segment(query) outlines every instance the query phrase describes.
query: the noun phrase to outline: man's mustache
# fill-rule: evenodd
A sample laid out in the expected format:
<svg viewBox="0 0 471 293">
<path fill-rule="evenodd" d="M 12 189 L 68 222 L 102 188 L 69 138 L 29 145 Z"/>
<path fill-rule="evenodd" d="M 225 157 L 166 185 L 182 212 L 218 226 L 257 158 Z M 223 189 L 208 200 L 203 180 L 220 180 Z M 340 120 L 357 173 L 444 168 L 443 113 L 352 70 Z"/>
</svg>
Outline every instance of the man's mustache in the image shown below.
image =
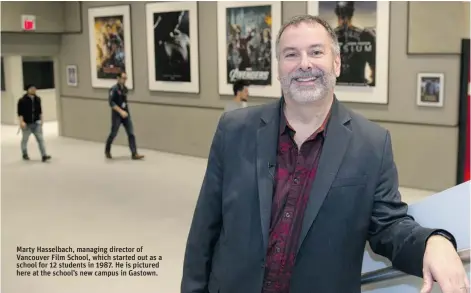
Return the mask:
<svg viewBox="0 0 471 293">
<path fill-rule="evenodd" d="M 315 68 L 309 71 L 301 70 L 299 70 L 289 75 L 290 80 L 291 79 L 302 78 L 311 78 L 309 77 L 317 78 L 322 77 L 326 74 L 325 73 L 324 71 L 320 69 Z"/>
</svg>

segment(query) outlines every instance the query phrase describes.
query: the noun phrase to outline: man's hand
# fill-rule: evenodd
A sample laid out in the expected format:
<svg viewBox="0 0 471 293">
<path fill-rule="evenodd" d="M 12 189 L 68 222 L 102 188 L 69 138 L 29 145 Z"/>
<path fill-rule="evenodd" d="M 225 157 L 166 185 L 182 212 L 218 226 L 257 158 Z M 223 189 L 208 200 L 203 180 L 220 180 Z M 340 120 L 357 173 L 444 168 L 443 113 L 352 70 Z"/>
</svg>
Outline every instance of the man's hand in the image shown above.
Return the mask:
<svg viewBox="0 0 471 293">
<path fill-rule="evenodd" d="M 26 123 L 23 121 L 20 122 L 20 127 L 21 129 L 25 129 L 26 127 Z"/>
<path fill-rule="evenodd" d="M 128 117 L 128 113 L 125 111 L 121 111 L 120 114 L 123 119 L 124 119 Z"/>
<path fill-rule="evenodd" d="M 429 238 L 427 242 L 426 247 L 423 264 L 423 277 L 424 283 L 420 293 L 429 293 L 432 291 L 434 280 L 438 283 L 443 293 L 470 293 L 470 283 L 463 265 L 462 262 L 453 245 L 449 240 L 442 236 L 434 235 Z"/>
</svg>

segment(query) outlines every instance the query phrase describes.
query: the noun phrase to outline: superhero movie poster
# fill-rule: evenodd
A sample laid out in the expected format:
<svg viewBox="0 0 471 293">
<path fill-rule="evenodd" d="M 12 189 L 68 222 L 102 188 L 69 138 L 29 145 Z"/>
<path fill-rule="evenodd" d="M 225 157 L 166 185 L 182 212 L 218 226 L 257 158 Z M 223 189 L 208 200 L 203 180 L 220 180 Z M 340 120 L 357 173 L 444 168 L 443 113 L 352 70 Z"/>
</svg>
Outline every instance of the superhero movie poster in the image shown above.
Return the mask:
<svg viewBox="0 0 471 293">
<path fill-rule="evenodd" d="M 376 78 L 375 74 L 376 54 L 377 1 L 319 1 L 319 16 L 326 20 L 334 28 L 337 35 L 340 47 L 341 57 L 341 73 L 337 81 L 337 85 L 348 86 L 375 86 Z"/>
<path fill-rule="evenodd" d="M 124 38 L 123 15 L 116 15 L 112 16 L 94 17 L 96 51 L 96 70 L 97 78 L 102 79 L 116 79 L 118 73 L 126 71 L 125 64 L 125 40 Z"/>
<path fill-rule="evenodd" d="M 227 24 L 226 37 L 227 61 L 227 83 L 232 84 L 237 80 L 244 80 L 253 85 L 259 85 L 264 86 L 271 85 L 272 63 L 272 48 L 271 44 L 272 32 L 272 28 L 271 17 L 272 9 L 271 5 L 261 6 L 233 7 L 226 9 L 226 20 Z"/>
<path fill-rule="evenodd" d="M 179 11 L 156 13 L 153 14 L 154 31 L 154 45 L 155 67 L 155 81 L 168 81 L 191 82 L 191 62 L 190 45 L 191 43 L 189 15 L 189 10 Z"/>
</svg>

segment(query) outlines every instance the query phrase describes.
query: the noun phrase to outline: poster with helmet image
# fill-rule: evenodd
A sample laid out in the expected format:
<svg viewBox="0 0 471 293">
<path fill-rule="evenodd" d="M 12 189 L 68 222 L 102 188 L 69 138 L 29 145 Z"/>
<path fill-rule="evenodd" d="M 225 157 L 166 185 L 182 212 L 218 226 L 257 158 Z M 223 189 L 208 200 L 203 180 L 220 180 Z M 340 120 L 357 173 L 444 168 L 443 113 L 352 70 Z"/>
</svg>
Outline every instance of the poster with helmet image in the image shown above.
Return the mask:
<svg viewBox="0 0 471 293">
<path fill-rule="evenodd" d="M 319 1 L 319 16 L 326 20 L 335 30 L 339 41 L 341 57 L 341 73 L 337 80 L 337 85 L 354 86 L 367 86 L 374 87 L 376 83 L 376 33 L 377 1 Z"/>
</svg>

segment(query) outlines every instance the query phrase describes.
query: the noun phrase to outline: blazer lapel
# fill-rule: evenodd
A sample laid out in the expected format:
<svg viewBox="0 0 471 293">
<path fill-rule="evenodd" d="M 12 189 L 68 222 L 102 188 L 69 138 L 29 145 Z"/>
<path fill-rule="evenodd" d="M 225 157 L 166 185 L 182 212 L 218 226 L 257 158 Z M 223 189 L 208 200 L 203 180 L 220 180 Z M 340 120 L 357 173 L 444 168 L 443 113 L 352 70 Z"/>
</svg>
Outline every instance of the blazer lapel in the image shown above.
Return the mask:
<svg viewBox="0 0 471 293">
<path fill-rule="evenodd" d="M 268 245 L 268 237 L 270 224 L 272 200 L 274 189 L 274 181 L 276 161 L 279 130 L 279 117 L 282 100 L 273 104 L 262 113 L 261 122 L 260 126 L 257 132 L 257 176 L 259 203 L 261 222 L 261 226 L 263 239 L 264 249 L 266 249 Z"/>
<path fill-rule="evenodd" d="M 351 118 L 347 110 L 335 99 L 332 106 L 331 117 L 326 130 L 327 131 L 315 179 L 313 183 L 304 216 L 300 238 L 298 246 L 298 251 L 301 246 L 325 199 L 342 162 L 344 156 L 348 148 L 351 137 L 351 130 L 346 125 Z"/>
</svg>

